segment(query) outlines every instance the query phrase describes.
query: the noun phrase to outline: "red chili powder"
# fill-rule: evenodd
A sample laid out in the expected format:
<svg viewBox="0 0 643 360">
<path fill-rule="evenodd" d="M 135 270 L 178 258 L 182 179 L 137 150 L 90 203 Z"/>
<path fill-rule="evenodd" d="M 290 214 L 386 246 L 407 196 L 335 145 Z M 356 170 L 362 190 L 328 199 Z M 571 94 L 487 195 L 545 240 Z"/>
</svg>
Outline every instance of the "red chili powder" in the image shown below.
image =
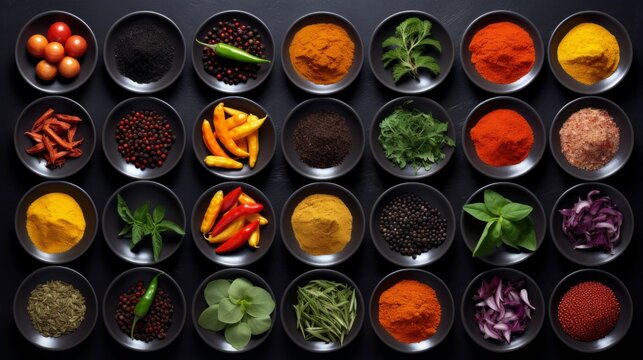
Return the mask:
<svg viewBox="0 0 643 360">
<path fill-rule="evenodd" d="M 568 290 L 562 298 L 558 306 L 557 318 L 563 329 L 568 335 L 576 340 L 589 342 L 597 340 L 602 338 L 612 331 L 618 320 L 620 312 L 620 304 L 613 291 L 609 287 L 599 282 L 590 281 L 577 284 Z"/>
<path fill-rule="evenodd" d="M 527 120 L 522 117 L 518 112 L 508 109 L 497 109 L 483 116 L 470 131 L 470 137 L 474 144 L 477 155 L 485 164 L 496 167 L 515 165 L 526 159 L 534 144 L 534 136 L 533 131 Z"/>
</svg>

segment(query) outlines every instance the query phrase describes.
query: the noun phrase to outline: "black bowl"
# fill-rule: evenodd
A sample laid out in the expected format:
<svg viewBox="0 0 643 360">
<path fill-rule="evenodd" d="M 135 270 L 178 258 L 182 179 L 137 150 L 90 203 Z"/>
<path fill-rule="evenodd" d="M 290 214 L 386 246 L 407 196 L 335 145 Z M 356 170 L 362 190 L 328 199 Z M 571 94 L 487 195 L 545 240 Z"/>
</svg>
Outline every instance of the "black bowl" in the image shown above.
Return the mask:
<svg viewBox="0 0 643 360">
<path fill-rule="evenodd" d="M 371 70 L 379 82 L 391 90 L 406 94 L 418 94 L 432 89 L 439 85 L 448 75 L 452 67 L 455 56 L 454 44 L 445 26 L 433 16 L 425 12 L 414 10 L 408 10 L 396 13 L 383 20 L 374 31 L 369 44 L 369 63 Z M 402 22 L 411 17 L 417 17 L 423 20 L 429 20 L 432 24 L 430 37 L 439 41 L 442 49 L 439 53 L 436 49 L 427 50 L 426 53 L 434 57 L 440 66 L 440 72 L 437 76 L 426 70 L 421 70 L 417 79 L 406 76 L 396 83 L 393 80 L 392 72 L 391 68 L 385 68 L 381 59 L 384 52 L 385 52 L 381 45 L 384 40 L 394 35 L 396 27 Z"/>
<path fill-rule="evenodd" d="M 346 88 L 356 79 L 360 72 L 363 61 L 363 48 L 361 39 L 357 30 L 346 18 L 334 13 L 321 11 L 307 14 L 296 20 L 288 29 L 282 42 L 281 59 L 283 68 L 286 75 L 295 86 L 311 94 L 326 95 L 338 92 Z M 306 26 L 321 23 L 326 23 L 338 25 L 346 31 L 355 45 L 353 62 L 346 75 L 339 81 L 335 83 L 324 85 L 315 83 L 304 78 L 297 73 L 290 60 L 289 51 L 289 47 L 296 33 L 301 29 Z"/>
<path fill-rule="evenodd" d="M 392 113 L 395 107 L 403 105 L 407 102 L 412 101 L 410 106 L 416 108 L 425 113 L 432 113 L 437 120 L 448 123 L 447 135 L 456 142 L 456 136 L 455 127 L 448 113 L 441 105 L 434 101 L 425 97 L 409 96 L 405 96 L 390 101 L 380 108 L 375 115 L 371 124 L 369 138 L 370 146 L 372 154 L 378 164 L 387 172 L 399 178 L 410 180 L 424 179 L 436 173 L 446 166 L 454 152 L 455 147 L 444 147 L 445 157 L 444 159 L 436 163 L 428 170 L 421 168 L 416 170 L 407 165 L 403 170 L 388 159 L 380 146 L 378 138 L 380 133 L 379 128 L 379 124 L 388 116 Z"/>
<path fill-rule="evenodd" d="M 98 314 L 98 304 L 95 292 L 88 280 L 80 273 L 70 268 L 59 266 L 49 266 L 38 269 L 25 278 L 16 292 L 13 304 L 13 317 L 17 327 L 20 332 L 29 342 L 38 347 L 47 350 L 52 350 L 56 351 L 69 349 L 83 342 L 91 333 L 95 325 Z M 68 283 L 78 289 L 85 299 L 86 312 L 85 317 L 76 331 L 59 337 L 46 337 L 42 335 L 34 328 L 26 310 L 31 292 L 36 286 L 52 280 L 60 280 Z"/>
<path fill-rule="evenodd" d="M 191 40 L 191 49 L 192 63 L 195 71 L 198 76 L 206 85 L 215 90 L 225 93 L 235 94 L 252 90 L 262 84 L 268 77 L 272 70 L 275 60 L 275 48 L 271 33 L 265 23 L 255 16 L 247 12 L 239 10 L 229 10 L 220 12 L 206 19 L 198 28 Z M 195 39 L 200 39 L 220 21 L 224 21 L 235 18 L 241 22 L 257 28 L 260 34 L 263 38 L 263 44 L 265 48 L 266 58 L 272 61 L 268 64 L 261 64 L 257 73 L 257 79 L 249 79 L 246 83 L 242 83 L 235 85 L 230 85 L 216 79 L 213 75 L 206 72 L 203 66 L 203 47 L 196 43 Z"/>
<path fill-rule="evenodd" d="M 149 180 L 162 176 L 169 172 L 177 165 L 181 158 L 185 147 L 185 131 L 183 122 L 180 116 L 172 106 L 164 101 L 153 97 L 134 97 L 125 100 L 115 106 L 106 118 L 103 128 L 102 144 L 105 155 L 112 166 L 121 173 L 129 177 L 137 179 L 145 179 Z M 148 168 L 141 170 L 135 167 L 134 164 L 126 162 L 124 157 L 118 152 L 118 144 L 114 137 L 120 118 L 132 111 L 148 111 L 154 110 L 159 114 L 165 116 L 170 125 L 176 140 L 169 151 L 167 158 L 161 167 L 152 168 Z"/>
<path fill-rule="evenodd" d="M 490 253 L 476 258 L 495 266 L 512 266 L 525 260 L 535 253 L 541 245 L 544 239 L 546 232 L 546 216 L 542 205 L 536 195 L 523 186 L 514 183 L 504 182 L 497 182 L 482 187 L 471 195 L 465 204 L 476 203 L 483 203 L 484 191 L 488 189 L 496 192 L 513 202 L 516 202 L 532 206 L 533 210 L 530 216 L 533 221 L 535 229 L 537 243 L 536 250 L 532 252 L 527 250 L 517 250 L 505 245 L 504 244 Z M 463 238 L 467 247 L 472 253 L 486 224 L 476 219 L 472 216 L 462 210 L 460 220 L 460 227 Z"/>
<path fill-rule="evenodd" d="M 210 188 L 203 193 L 196 202 L 192 211 L 190 228 L 194 242 L 201 253 L 210 260 L 222 266 L 236 267 L 246 266 L 257 261 L 267 253 L 273 243 L 277 228 L 275 213 L 269 200 L 263 192 L 251 185 L 239 182 L 224 182 Z M 200 231 L 200 225 L 207 208 L 213 196 L 218 190 L 222 190 L 226 194 L 230 191 L 239 186 L 243 189 L 241 190 L 265 207 L 260 213 L 268 220 L 268 224 L 261 227 L 259 248 L 257 249 L 245 245 L 233 252 L 220 255 L 215 253 L 215 246 L 206 241 Z"/>
<path fill-rule="evenodd" d="M 168 87 L 180 76 L 184 66 L 186 54 L 186 49 L 182 34 L 178 26 L 168 17 L 159 13 L 151 11 L 138 11 L 126 15 L 122 17 L 113 24 L 107 33 L 104 44 L 103 53 L 103 58 L 107 71 L 114 82 L 123 88 L 134 93 L 147 94 L 159 91 Z M 129 28 L 134 25 L 153 25 L 166 35 L 166 44 L 173 47 L 173 59 L 171 67 L 165 75 L 156 81 L 148 83 L 140 83 L 136 82 L 122 74 L 117 67 L 116 60 L 115 50 L 120 37 L 127 32 Z"/>
<path fill-rule="evenodd" d="M 146 265 L 155 264 L 168 258 L 178 250 L 183 240 L 184 236 L 176 234 L 172 231 L 161 232 L 163 243 L 158 261 L 154 261 L 151 236 L 144 238 L 134 249 L 130 249 L 130 240 L 118 235 L 125 224 L 117 213 L 117 193 L 122 196 L 132 213 L 140 206 L 147 202 L 150 202 L 149 209 L 150 215 L 158 204 L 165 208 L 165 219 L 171 220 L 187 231 L 185 212 L 180 200 L 174 192 L 162 184 L 151 181 L 135 181 L 125 185 L 112 194 L 105 205 L 102 217 L 102 227 L 103 235 L 109 247 L 117 256 L 130 263 L 138 265 Z"/>
<path fill-rule="evenodd" d="M 30 19 L 23 27 L 18 36 L 15 47 L 15 59 L 19 72 L 29 85 L 43 92 L 53 94 L 57 94 L 69 92 L 76 89 L 85 83 L 91 76 L 96 66 L 98 58 L 98 50 L 97 41 L 90 27 L 82 20 L 78 17 L 68 12 L 57 10 L 51 10 L 39 14 Z M 87 50 L 83 57 L 79 58 L 80 68 L 80 72 L 74 79 L 66 79 L 60 76 L 56 76 L 55 80 L 47 81 L 40 80 L 36 75 L 36 65 L 42 59 L 37 59 L 31 56 L 27 51 L 26 47 L 28 38 L 33 35 L 40 34 L 46 37 L 48 29 L 52 23 L 59 21 L 67 23 L 71 29 L 72 35 L 80 35 L 87 41 Z"/>
<path fill-rule="evenodd" d="M 386 276 L 377 284 L 370 297 L 369 310 L 370 318 L 373 329 L 381 341 L 393 349 L 403 353 L 417 353 L 429 350 L 439 345 L 448 335 L 452 327 L 455 316 L 455 307 L 452 295 L 447 286 L 440 278 L 433 274 L 424 270 L 416 269 L 402 269 L 393 272 Z M 436 333 L 428 339 L 415 343 L 403 343 L 394 338 L 383 328 L 379 322 L 379 300 L 383 292 L 402 280 L 415 280 L 427 285 L 435 290 L 441 309 L 441 320 Z"/>
<path fill-rule="evenodd" d="M 103 299 L 102 308 L 103 320 L 108 331 L 115 341 L 129 349 L 144 352 L 156 351 L 164 348 L 174 341 L 179 335 L 184 325 L 186 316 L 186 301 L 182 291 L 179 285 L 170 275 L 166 273 L 158 278 L 159 289 L 165 290 L 172 302 L 174 307 L 172 321 L 166 336 L 163 340 L 156 339 L 150 342 L 131 339 L 129 333 L 125 334 L 119 327 L 115 318 L 115 314 L 119 301 L 119 296 L 127 291 L 130 286 L 134 285 L 141 280 L 146 288 L 153 277 L 161 271 L 157 269 L 149 267 L 137 267 L 128 270 L 120 274 L 111 282 L 106 291 Z"/>
<path fill-rule="evenodd" d="M 456 222 L 454 212 L 447 198 L 440 192 L 436 189 L 428 185 L 421 183 L 403 183 L 390 188 L 377 198 L 370 213 L 369 228 L 371 238 L 376 248 L 382 256 L 391 262 L 397 265 L 407 267 L 418 267 L 430 264 L 441 258 L 449 249 L 455 236 L 456 228 Z M 447 225 L 447 233 L 445 242 L 439 246 L 419 255 L 414 259 L 410 256 L 403 255 L 391 249 L 389 245 L 383 237 L 378 228 L 379 221 L 383 208 L 395 198 L 406 193 L 413 193 L 429 203 L 440 212 L 441 216 L 446 219 Z"/>
<path fill-rule="evenodd" d="M 79 171 L 88 163 L 92 156 L 95 147 L 96 137 L 94 124 L 88 112 L 78 103 L 71 99 L 60 96 L 45 96 L 34 101 L 25 108 L 19 116 L 14 129 L 14 146 L 19 159 L 32 172 L 40 176 L 51 179 L 58 179 L 73 175 Z M 74 140 L 84 139 L 83 143 L 77 147 L 84 152 L 80 158 L 75 159 L 67 158 L 64 165 L 58 168 L 46 167 L 46 161 L 39 156 L 29 155 L 25 150 L 36 143 L 24 134 L 26 131 L 30 131 L 35 121 L 49 108 L 53 108 L 56 113 L 74 115 L 79 117 L 83 120 L 78 126 Z"/>
<path fill-rule="evenodd" d="M 277 302 L 275 295 L 269 285 L 263 278 L 252 272 L 244 269 L 236 268 L 225 269 L 220 270 L 209 276 L 199 285 L 194 295 L 192 305 L 192 321 L 197 333 L 204 342 L 216 350 L 227 353 L 240 353 L 249 351 L 257 347 L 267 339 L 271 332 L 277 319 L 276 308 L 270 316 L 273 321 L 269 330 L 262 334 L 252 337 L 249 343 L 243 349 L 238 350 L 231 346 L 225 339 L 223 331 L 214 332 L 203 328 L 198 324 L 198 319 L 200 315 L 208 306 L 204 297 L 204 291 L 209 282 L 219 279 L 226 279 L 233 280 L 237 278 L 245 278 L 250 281 L 253 285 L 258 286 L 269 292 L 276 304 Z"/>
<path fill-rule="evenodd" d="M 21 245 L 31 256 L 40 261 L 51 264 L 61 264 L 73 261 L 85 253 L 91 245 L 96 235 L 98 226 L 98 218 L 96 206 L 88 194 L 78 186 L 68 182 L 60 181 L 48 181 L 39 184 L 30 189 L 21 199 L 17 207 L 15 214 L 15 228 L 16 234 Z M 86 227 L 82 238 L 75 246 L 65 252 L 52 254 L 41 251 L 36 247 L 30 239 L 26 227 L 27 215 L 27 210 L 31 203 L 40 197 L 53 192 L 58 192 L 67 194 L 74 198 L 81 208 L 86 223 Z"/>
<path fill-rule="evenodd" d="M 334 179 L 346 174 L 355 167 L 360 160 L 364 151 L 365 143 L 365 136 L 363 126 L 358 114 L 347 104 L 339 100 L 332 98 L 316 98 L 304 101 L 295 107 L 286 118 L 281 135 L 281 144 L 283 155 L 290 166 L 298 173 L 308 178 L 315 180 L 327 180 Z M 329 111 L 338 113 L 346 120 L 346 124 L 349 129 L 352 144 L 351 149 L 341 164 L 328 168 L 315 168 L 308 165 L 302 161 L 295 149 L 293 142 L 294 133 L 299 121 L 301 121 L 306 115 L 322 111 Z"/>
<path fill-rule="evenodd" d="M 477 170 L 483 174 L 495 179 L 511 179 L 524 175 L 536 166 L 541 159 L 545 151 L 547 138 L 544 124 L 535 109 L 525 102 L 519 99 L 512 97 L 502 96 L 489 99 L 484 101 L 474 108 L 468 116 L 465 122 L 462 135 L 462 142 L 464 145 L 464 152 L 470 164 Z M 476 152 L 474 143 L 471 139 L 470 132 L 482 117 L 493 111 L 500 109 L 508 109 L 518 112 L 529 124 L 533 132 L 534 138 L 534 143 L 532 148 L 527 157 L 520 163 L 513 165 L 497 167 L 492 166 L 485 163 L 479 158 Z"/>
<path fill-rule="evenodd" d="M 288 198 L 281 212 L 280 227 L 280 231 L 283 242 L 290 253 L 296 258 L 306 264 L 319 267 L 334 266 L 345 261 L 357 251 L 362 241 L 365 230 L 365 217 L 363 209 L 359 201 L 350 191 L 339 185 L 332 183 L 322 182 L 308 184 L 299 189 Z M 307 197 L 314 194 L 325 194 L 337 196 L 342 200 L 351 213 L 353 219 L 351 235 L 351 239 L 342 251 L 334 254 L 324 255 L 310 255 L 301 249 L 293 231 L 291 220 L 294 211 L 298 204 Z"/>
<path fill-rule="evenodd" d="M 583 11 L 571 15 L 562 21 L 552 33 L 549 41 L 548 50 L 548 58 L 549 66 L 557 80 L 565 87 L 572 91 L 582 94 L 597 94 L 602 93 L 614 87 L 625 77 L 631 66 L 633 55 L 633 47 L 630 38 L 626 29 L 618 20 L 604 12 L 596 11 Z M 577 81 L 565 72 L 558 61 L 557 54 L 558 47 L 561 41 L 570 30 L 581 23 L 595 23 L 605 28 L 616 37 L 620 50 L 620 60 L 617 68 L 611 76 L 592 85 L 586 85 Z"/>
<path fill-rule="evenodd" d="M 293 280 L 286 289 L 282 298 L 280 306 L 280 313 L 282 325 L 289 338 L 297 345 L 307 351 L 319 353 L 327 353 L 335 351 L 347 346 L 356 338 L 362 326 L 365 315 L 365 304 L 361 292 L 355 283 L 348 277 L 340 272 L 328 269 L 315 269 L 304 273 Z M 305 340 L 301 332 L 296 325 L 297 323 L 295 311 L 293 307 L 297 302 L 297 293 L 298 287 L 306 285 L 310 281 L 320 279 L 339 282 L 348 285 L 355 289 L 357 305 L 357 314 L 353 325 L 350 331 L 344 339 L 343 344 L 336 343 L 326 343 L 322 341 L 312 340 Z"/>
<path fill-rule="evenodd" d="M 608 185 L 600 183 L 583 183 L 572 187 L 566 191 L 559 197 L 554 206 L 550 216 L 550 234 L 556 246 L 563 256 L 575 263 L 585 266 L 597 266 L 605 264 L 614 260 L 626 250 L 633 236 L 634 230 L 635 218 L 631 207 L 626 197 L 616 189 Z M 593 190 L 599 190 L 600 192 L 596 197 L 609 196 L 617 207 L 623 214 L 623 223 L 621 229 L 620 240 L 614 245 L 614 253 L 611 254 L 600 249 L 588 249 L 586 250 L 574 249 L 571 242 L 567 236 L 563 233 L 562 226 L 563 217 L 558 210 L 566 208 L 571 208 L 580 199 L 584 200 L 589 192 Z"/>
<path fill-rule="evenodd" d="M 255 102 L 246 98 L 234 96 L 230 96 L 215 100 L 206 106 L 199 114 L 195 120 L 192 135 L 192 146 L 198 162 L 209 172 L 222 178 L 234 180 L 247 178 L 258 173 L 266 167 L 270 162 L 274 154 L 276 146 L 276 126 L 273 122 L 273 120 L 264 108 Z M 204 163 L 205 156 L 212 155 L 205 146 L 202 137 L 201 127 L 203 119 L 208 119 L 214 132 L 213 117 L 213 110 L 220 101 L 224 103 L 226 107 L 231 107 L 249 114 L 253 114 L 260 118 L 269 116 L 258 131 L 259 143 L 259 151 L 256 163 L 254 168 L 250 168 L 247 159 L 239 159 L 245 166 L 241 169 L 227 169 L 223 168 L 209 167 Z M 219 142 L 223 149 L 223 145 Z"/>
<path fill-rule="evenodd" d="M 542 38 L 538 29 L 530 20 L 518 13 L 506 10 L 496 10 L 484 14 L 475 19 L 466 29 L 462 38 L 460 49 L 460 55 L 461 63 L 465 73 L 472 82 L 483 90 L 498 94 L 506 94 L 515 92 L 522 89 L 531 83 L 536 77 L 540 71 L 544 62 L 544 54 L 545 52 Z M 528 33 L 533 41 L 535 52 L 535 62 L 530 71 L 519 79 L 509 84 L 499 84 L 491 82 L 485 79 L 479 74 L 471 60 L 471 53 L 469 50 L 469 46 L 475 34 L 485 27 L 491 24 L 506 21 L 518 25 Z"/>
<path fill-rule="evenodd" d="M 599 97 L 589 96 L 576 99 L 565 105 L 556 115 L 551 125 L 549 135 L 550 149 L 555 160 L 563 170 L 572 176 L 582 180 L 593 181 L 604 179 L 612 175 L 622 168 L 627 162 L 632 152 L 634 145 L 634 134 L 632 126 L 626 113 L 615 103 L 605 98 Z M 612 159 L 600 169 L 593 171 L 584 170 L 574 167 L 570 164 L 562 153 L 559 132 L 566 120 L 575 112 L 587 107 L 602 109 L 606 110 L 620 129 L 620 143 L 618 151 Z"/>
<path fill-rule="evenodd" d="M 628 290 L 624 283 L 615 276 L 605 271 L 594 269 L 582 269 L 571 273 L 562 279 L 553 290 L 549 302 L 549 319 L 555 334 L 564 344 L 577 351 L 588 353 L 594 353 L 606 350 L 617 344 L 627 334 L 633 318 L 633 304 L 632 299 Z M 584 342 L 576 340 L 569 336 L 563 329 L 557 317 L 558 306 L 565 293 L 572 287 L 584 281 L 597 281 L 609 287 L 615 294 L 620 304 L 620 315 L 617 323 L 614 329 L 605 337 L 595 341 L 589 342 Z"/>
<path fill-rule="evenodd" d="M 487 350 L 499 353 L 511 352 L 522 348 L 529 344 L 538 334 L 544 322 L 546 310 L 544 297 L 536 282 L 523 272 L 510 268 L 496 268 L 484 272 L 475 277 L 469 284 L 464 292 L 461 304 L 461 313 L 463 325 L 466 331 L 473 341 L 483 348 Z M 510 281 L 514 283 L 517 281 L 524 281 L 524 287 L 528 292 L 529 301 L 535 308 L 532 313 L 532 317 L 524 333 L 517 335 L 512 335 L 511 344 L 508 344 L 491 339 L 485 339 L 478 326 L 475 320 L 475 303 L 472 298 L 477 292 L 481 285 L 483 280 L 490 281 L 494 276 L 498 276 L 504 281 Z"/>
</svg>

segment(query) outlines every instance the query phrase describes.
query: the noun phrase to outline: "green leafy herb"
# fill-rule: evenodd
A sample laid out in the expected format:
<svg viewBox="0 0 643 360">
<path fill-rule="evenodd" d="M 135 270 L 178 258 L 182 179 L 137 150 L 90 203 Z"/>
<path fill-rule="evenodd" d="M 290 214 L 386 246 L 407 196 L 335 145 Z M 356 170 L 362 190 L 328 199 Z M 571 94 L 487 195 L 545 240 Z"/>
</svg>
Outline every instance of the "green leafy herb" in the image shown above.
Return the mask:
<svg viewBox="0 0 643 360">
<path fill-rule="evenodd" d="M 125 201 L 120 194 L 117 194 L 117 212 L 125 224 L 118 234 L 119 237 L 131 238 L 130 249 L 132 249 L 142 240 L 147 236 L 151 236 L 152 242 L 154 261 L 158 261 L 162 247 L 162 233 L 169 230 L 181 235 L 185 235 L 185 230 L 174 222 L 164 219 L 165 213 L 165 208 L 160 205 L 156 206 L 151 215 L 149 212 L 149 201 L 140 206 L 132 213 L 128 207 Z"/>
<path fill-rule="evenodd" d="M 198 319 L 199 326 L 212 331 L 220 331 L 225 329 L 224 335 L 227 342 L 237 350 L 244 348 L 249 342 L 252 335 L 259 335 L 269 330 L 272 324 L 272 319 L 269 315 L 275 310 L 275 301 L 268 291 L 253 284 L 245 278 L 238 278 L 233 281 L 225 279 L 218 279 L 208 283 L 204 291 L 204 295 L 206 302 L 209 306 L 201 313 Z"/>
<path fill-rule="evenodd" d="M 447 136 L 448 123 L 439 121 L 433 117 L 431 113 L 425 113 L 410 106 L 411 102 L 407 102 L 397 108 L 379 124 L 380 133 L 378 139 L 385 156 L 397 166 L 403 169 L 408 165 L 417 170 L 423 168 L 428 171 L 436 163 L 446 158 L 443 148 L 447 146 L 451 147 L 456 146 L 454 140 Z"/>
<path fill-rule="evenodd" d="M 464 205 L 463 210 L 475 218 L 486 223 L 485 227 L 473 252 L 474 257 L 485 255 L 504 243 L 506 245 L 516 249 L 522 248 L 531 251 L 536 250 L 536 238 L 534 225 L 532 220 L 529 216 L 533 210 L 531 206 L 523 204 L 512 202 L 494 191 L 489 190 L 485 190 L 484 195 L 484 203 L 474 203 Z"/>
<path fill-rule="evenodd" d="M 382 46 L 385 49 L 390 48 L 382 56 L 382 60 L 385 68 L 393 64 L 392 73 L 395 84 L 404 76 L 410 76 L 418 80 L 418 73 L 419 69 L 424 68 L 436 75 L 440 74 L 440 67 L 435 58 L 424 54 L 427 47 L 432 47 L 441 53 L 441 46 L 438 40 L 430 38 L 432 24 L 427 20 L 422 20 L 416 17 L 412 17 L 405 20 L 396 27 L 394 36 L 390 37 L 383 41 Z"/>
</svg>

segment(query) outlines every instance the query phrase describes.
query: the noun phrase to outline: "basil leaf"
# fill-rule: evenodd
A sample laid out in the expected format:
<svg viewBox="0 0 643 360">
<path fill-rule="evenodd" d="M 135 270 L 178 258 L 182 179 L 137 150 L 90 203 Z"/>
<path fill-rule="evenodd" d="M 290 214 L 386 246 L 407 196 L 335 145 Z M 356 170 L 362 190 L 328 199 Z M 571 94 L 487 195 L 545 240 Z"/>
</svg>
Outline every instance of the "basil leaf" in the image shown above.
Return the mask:
<svg viewBox="0 0 643 360">
<path fill-rule="evenodd" d="M 496 246 L 495 242 L 489 237 L 489 231 L 492 225 L 494 225 L 495 221 L 487 223 L 483 231 L 473 252 L 472 256 L 477 257 L 484 255 L 494 250 Z"/>
<path fill-rule="evenodd" d="M 502 229 L 501 222 L 504 220 L 501 218 L 496 221 L 495 220 L 495 225 L 493 229 L 491 234 L 493 239 L 500 239 L 502 234 Z"/>
<path fill-rule="evenodd" d="M 134 221 L 145 222 L 145 218 L 148 213 L 149 206 L 149 202 L 146 202 L 134 211 L 133 217 Z"/>
<path fill-rule="evenodd" d="M 209 282 L 204 290 L 204 296 L 207 303 L 211 306 L 219 303 L 223 299 L 228 297 L 228 292 L 231 282 L 230 280 L 222 279 L 218 279 Z"/>
<path fill-rule="evenodd" d="M 117 194 L 117 212 L 121 219 L 128 224 L 132 224 L 134 222 L 134 218 L 130 212 L 130 211 L 125 201 L 120 194 Z"/>
<path fill-rule="evenodd" d="M 514 223 L 519 228 L 520 232 L 520 237 L 515 244 L 527 250 L 534 251 L 536 250 L 537 244 L 535 229 L 533 221 L 531 218 L 527 217 L 522 220 Z"/>
<path fill-rule="evenodd" d="M 185 230 L 181 227 L 175 223 L 169 220 L 165 219 L 161 221 L 156 225 L 156 227 L 157 231 L 161 232 L 165 231 L 170 230 L 180 235 L 185 235 Z"/>
<path fill-rule="evenodd" d="M 151 232 L 152 236 L 153 254 L 154 261 L 157 262 L 159 257 L 160 257 L 162 246 L 162 238 L 159 232 L 155 230 Z"/>
<path fill-rule="evenodd" d="M 130 250 L 132 250 L 142 239 L 144 235 L 144 231 L 143 231 L 142 227 L 135 224 L 132 229 L 132 237 L 130 245 Z"/>
<path fill-rule="evenodd" d="M 203 311 L 200 315 L 198 319 L 198 325 L 208 330 L 215 331 L 219 331 L 224 329 L 228 325 L 218 320 L 218 308 L 219 308 L 218 304 L 210 306 Z"/>
<path fill-rule="evenodd" d="M 133 226 L 131 223 L 127 223 L 121 230 L 118 234 L 117 236 L 119 237 L 123 237 L 129 235 L 127 234 L 131 234 Z"/>
<path fill-rule="evenodd" d="M 492 214 L 490 214 L 487 208 L 484 203 L 470 203 L 472 204 L 467 204 L 463 206 L 463 210 L 475 218 L 481 221 L 487 222 L 495 220 L 497 218 Z"/>
<path fill-rule="evenodd" d="M 165 208 L 161 205 L 157 205 L 153 211 L 153 220 L 154 224 L 158 224 L 159 223 L 163 220 L 165 213 Z"/>
<path fill-rule="evenodd" d="M 236 349 L 239 350 L 245 347 L 249 342 L 252 334 L 251 329 L 249 325 L 243 322 L 240 322 L 233 325 L 226 327 L 225 332 L 225 338 L 228 343 Z"/>
<path fill-rule="evenodd" d="M 527 217 L 532 211 L 533 207 L 524 204 L 512 202 L 503 206 L 500 211 L 500 215 L 504 218 L 511 221 L 518 221 L 523 219 Z"/>
<path fill-rule="evenodd" d="M 501 195 L 491 190 L 484 190 L 484 203 L 490 213 L 500 216 L 501 214 L 501 208 L 508 204 L 512 202 Z"/>
<path fill-rule="evenodd" d="M 520 229 L 512 222 L 506 219 L 502 219 L 499 223 L 501 224 L 502 232 L 502 239 L 503 243 L 513 248 L 518 249 L 517 241 L 518 241 L 520 234 Z"/>
</svg>

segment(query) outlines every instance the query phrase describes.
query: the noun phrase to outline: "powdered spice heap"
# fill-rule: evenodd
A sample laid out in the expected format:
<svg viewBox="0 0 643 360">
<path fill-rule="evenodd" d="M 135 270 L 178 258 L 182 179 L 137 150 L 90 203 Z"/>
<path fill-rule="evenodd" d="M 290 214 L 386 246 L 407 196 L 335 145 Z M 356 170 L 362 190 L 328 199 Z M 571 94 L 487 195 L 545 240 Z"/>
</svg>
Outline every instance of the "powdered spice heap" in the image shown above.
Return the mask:
<svg viewBox="0 0 643 360">
<path fill-rule="evenodd" d="M 574 286 L 567 291 L 559 303 L 557 316 L 561 326 L 566 333 L 573 338 L 579 341 L 591 342 L 603 338 L 613 330 L 618 320 L 620 313 L 620 304 L 613 291 L 607 286 L 599 282 L 590 281 L 580 283 Z"/>
<path fill-rule="evenodd" d="M 499 109 L 493 111 L 482 117 L 474 127 L 470 131 L 471 140 L 473 141 L 477 155 L 482 161 L 488 165 L 496 167 L 514 165 L 519 163 L 526 159 L 534 144 L 534 137 L 532 128 L 526 120 L 516 111 L 507 109 Z"/>
<path fill-rule="evenodd" d="M 327 111 L 309 113 L 298 122 L 294 132 L 293 143 L 295 150 L 303 162 L 308 165 L 315 168 L 327 168 L 340 165 L 346 157 L 350 151 L 352 143 L 348 126 L 345 119 L 338 113 Z"/>
<path fill-rule="evenodd" d="M 120 73 L 135 82 L 140 83 L 151 83 L 160 80 L 170 69 L 174 60 L 174 47 L 169 40 L 169 35 L 161 28 L 155 25 L 149 24 L 135 24 L 130 27 L 117 39 L 114 50 L 116 65 Z"/>
</svg>

